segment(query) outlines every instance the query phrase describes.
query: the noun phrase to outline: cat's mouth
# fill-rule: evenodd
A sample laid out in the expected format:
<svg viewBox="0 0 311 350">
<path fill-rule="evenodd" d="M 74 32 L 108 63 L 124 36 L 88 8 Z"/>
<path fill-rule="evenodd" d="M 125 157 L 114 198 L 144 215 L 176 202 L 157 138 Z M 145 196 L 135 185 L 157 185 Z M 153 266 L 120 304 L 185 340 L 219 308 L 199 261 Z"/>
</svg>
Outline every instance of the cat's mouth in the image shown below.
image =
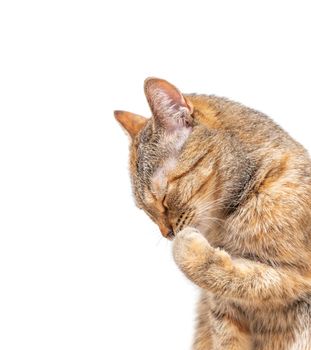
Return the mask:
<svg viewBox="0 0 311 350">
<path fill-rule="evenodd" d="M 173 229 L 170 229 L 166 237 L 167 239 L 172 240 L 176 237 L 175 236 Z"/>
<path fill-rule="evenodd" d="M 159 228 L 163 237 L 168 239 L 169 240 L 173 240 L 175 236 L 175 234 L 173 228 L 160 225 L 159 224 Z"/>
</svg>

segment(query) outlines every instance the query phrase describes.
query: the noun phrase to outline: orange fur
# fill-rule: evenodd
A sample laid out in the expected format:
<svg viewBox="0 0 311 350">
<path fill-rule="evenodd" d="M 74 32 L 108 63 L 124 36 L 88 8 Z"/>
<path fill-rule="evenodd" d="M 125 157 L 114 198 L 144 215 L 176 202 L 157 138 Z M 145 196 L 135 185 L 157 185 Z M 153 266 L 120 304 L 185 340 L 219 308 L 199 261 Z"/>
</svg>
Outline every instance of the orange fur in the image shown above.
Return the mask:
<svg viewBox="0 0 311 350">
<path fill-rule="evenodd" d="M 177 265 L 191 281 L 201 288 L 201 297 L 198 307 L 198 321 L 194 344 L 194 350 L 222 349 L 311 350 L 311 163 L 306 150 L 264 114 L 223 98 L 204 95 L 183 95 L 172 84 L 152 77 L 146 81 L 145 93 L 153 114 L 152 118 L 143 123 L 138 123 L 136 118 L 126 124 L 121 122 L 124 128 L 135 129 L 130 148 L 130 172 L 136 203 L 158 224 L 163 235 L 173 240 L 173 254 Z"/>
</svg>

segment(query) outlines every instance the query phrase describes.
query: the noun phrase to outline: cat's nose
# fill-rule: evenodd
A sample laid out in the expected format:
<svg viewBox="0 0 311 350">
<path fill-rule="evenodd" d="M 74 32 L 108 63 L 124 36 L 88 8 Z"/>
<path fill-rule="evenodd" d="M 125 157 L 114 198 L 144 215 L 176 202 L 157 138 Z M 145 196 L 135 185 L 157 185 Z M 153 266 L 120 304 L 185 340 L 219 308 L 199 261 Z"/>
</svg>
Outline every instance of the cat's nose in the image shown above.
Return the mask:
<svg viewBox="0 0 311 350">
<path fill-rule="evenodd" d="M 164 237 L 170 239 L 170 240 L 174 238 L 174 232 L 172 228 L 170 227 L 168 227 L 160 225 L 159 227 L 161 232 Z"/>
</svg>

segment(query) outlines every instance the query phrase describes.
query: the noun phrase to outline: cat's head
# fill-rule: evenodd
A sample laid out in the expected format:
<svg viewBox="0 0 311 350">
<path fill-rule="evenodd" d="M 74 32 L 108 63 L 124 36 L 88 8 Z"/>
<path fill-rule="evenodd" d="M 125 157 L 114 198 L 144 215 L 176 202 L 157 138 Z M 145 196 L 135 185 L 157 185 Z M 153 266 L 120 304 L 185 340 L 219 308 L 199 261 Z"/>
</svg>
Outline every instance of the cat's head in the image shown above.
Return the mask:
<svg viewBox="0 0 311 350">
<path fill-rule="evenodd" d="M 152 117 L 148 119 L 129 112 L 115 111 L 115 117 L 129 135 L 131 143 L 130 152 L 130 172 L 134 196 L 138 207 L 144 210 L 159 227 L 163 235 L 168 238 L 172 238 L 176 232 L 189 225 L 197 227 L 204 226 L 206 218 L 206 212 L 211 209 L 211 203 L 215 203 L 217 196 L 216 190 L 218 178 L 215 174 L 215 163 L 220 161 L 217 152 L 217 138 L 212 137 L 213 132 L 197 120 L 194 109 L 189 97 L 185 96 L 174 86 L 165 80 L 154 78 L 150 78 L 145 81 L 144 89 L 146 97 L 152 112 Z"/>
</svg>

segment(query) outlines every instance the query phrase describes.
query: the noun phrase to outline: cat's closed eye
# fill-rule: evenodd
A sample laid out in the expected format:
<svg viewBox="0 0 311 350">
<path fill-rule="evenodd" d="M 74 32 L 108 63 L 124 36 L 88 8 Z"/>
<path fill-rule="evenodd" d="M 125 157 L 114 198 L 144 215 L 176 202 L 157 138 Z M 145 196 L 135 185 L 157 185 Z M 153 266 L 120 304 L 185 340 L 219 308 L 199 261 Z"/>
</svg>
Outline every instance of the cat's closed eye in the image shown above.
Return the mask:
<svg viewBox="0 0 311 350">
<path fill-rule="evenodd" d="M 307 152 L 264 115 L 227 99 L 204 95 L 182 95 L 179 90 L 167 82 L 160 79 L 148 79 L 144 87 L 153 116 L 148 120 L 133 114 L 117 114 L 117 118 L 128 131 L 132 139 L 131 148 L 131 176 L 135 198 L 138 204 L 158 226 L 163 236 L 173 240 L 173 251 L 175 262 L 190 280 L 202 289 L 202 298 L 199 309 L 199 325 L 195 349 L 276 349 L 283 350 L 294 349 L 309 350 L 311 342 L 310 283 L 311 240 L 310 235 L 311 211 L 311 185 L 310 181 L 311 163 Z"/>
</svg>

